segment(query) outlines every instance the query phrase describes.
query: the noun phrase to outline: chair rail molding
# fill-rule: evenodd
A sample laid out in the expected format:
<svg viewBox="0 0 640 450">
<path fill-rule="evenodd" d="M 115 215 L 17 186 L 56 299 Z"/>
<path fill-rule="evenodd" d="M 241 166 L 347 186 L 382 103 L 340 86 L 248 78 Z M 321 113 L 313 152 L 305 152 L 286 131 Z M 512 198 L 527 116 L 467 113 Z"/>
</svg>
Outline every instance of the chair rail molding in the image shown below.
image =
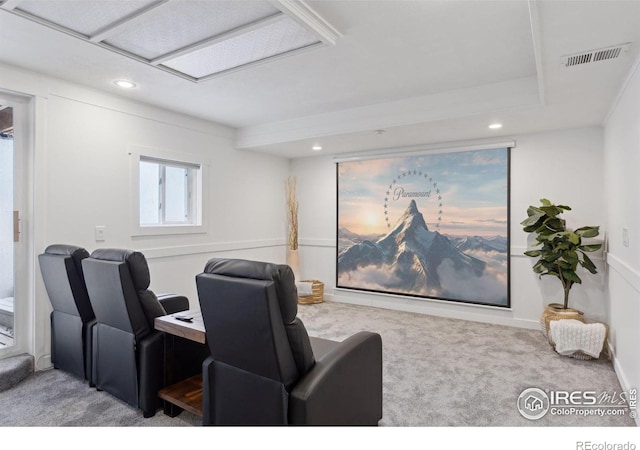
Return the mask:
<svg viewBox="0 0 640 450">
<path fill-rule="evenodd" d="M 285 247 L 287 244 L 285 237 L 281 238 L 276 238 L 255 240 L 219 242 L 166 247 L 161 247 L 145 249 L 140 249 L 145 255 L 147 259 L 157 259 L 169 257 L 212 253 L 233 251 L 273 247 Z"/>
<path fill-rule="evenodd" d="M 614 254 L 608 253 L 606 259 L 607 265 L 615 271 L 638 292 L 640 292 L 640 274 L 626 263 L 616 256 Z"/>
</svg>

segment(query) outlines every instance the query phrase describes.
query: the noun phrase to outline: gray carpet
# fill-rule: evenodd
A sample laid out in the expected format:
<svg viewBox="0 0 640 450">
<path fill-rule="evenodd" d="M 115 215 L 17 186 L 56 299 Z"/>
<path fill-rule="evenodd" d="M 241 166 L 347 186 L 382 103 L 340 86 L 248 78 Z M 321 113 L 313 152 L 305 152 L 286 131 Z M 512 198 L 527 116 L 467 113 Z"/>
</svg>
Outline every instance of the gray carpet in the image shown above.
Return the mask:
<svg viewBox="0 0 640 450">
<path fill-rule="evenodd" d="M 588 417 L 548 415 L 535 422 L 522 417 L 516 409 L 517 398 L 525 388 L 536 387 L 546 390 L 588 390 L 612 393 L 621 389 L 609 360 L 581 361 L 557 355 L 549 346 L 540 332 L 366 307 L 327 302 L 322 304 L 300 306 L 299 315 L 312 336 L 341 340 L 360 330 L 376 331 L 382 335 L 384 366 L 384 415 L 381 425 L 390 427 L 441 426 L 526 426 L 634 426 L 633 421 L 627 416 Z M 175 418 L 169 418 L 160 411 L 152 418 L 144 419 L 141 413 L 104 392 L 99 392 L 58 369 L 35 373 L 15 387 L 0 393 L 0 426 L 158 426 L 162 427 L 199 425 L 199 418 L 185 412 Z"/>
<path fill-rule="evenodd" d="M 299 315 L 311 335 L 340 340 L 360 330 L 376 331 L 382 335 L 384 369 L 383 373 L 384 393 L 383 401 L 384 415 L 381 425 L 392 426 L 493 426 L 635 426 L 629 415 L 604 417 L 554 416 L 550 414 L 534 422 L 521 416 L 516 407 L 517 398 L 525 388 L 535 387 L 545 390 L 585 390 L 620 394 L 621 388 L 610 361 L 606 359 L 583 361 L 561 356 L 554 352 L 540 331 L 524 329 L 337 303 L 324 303 L 315 305 L 300 305 Z"/>
<path fill-rule="evenodd" d="M 0 392 L 9 389 L 18 384 L 34 372 L 34 357 L 27 354 L 21 354 L 0 360 Z"/>
<path fill-rule="evenodd" d="M 93 427 L 97 426 L 112 427 L 145 426 L 157 426 L 161 427 L 199 425 L 199 418 L 186 412 L 181 413 L 178 417 L 170 418 L 159 411 L 153 418 L 145 419 L 140 412 L 103 391 L 99 392 L 94 388 L 90 388 L 88 384 L 62 371 L 53 369 L 35 373 L 15 387 L 0 393 L 0 425 L 16 427 L 29 426 L 47 427 L 51 426 L 70 427 Z"/>
</svg>

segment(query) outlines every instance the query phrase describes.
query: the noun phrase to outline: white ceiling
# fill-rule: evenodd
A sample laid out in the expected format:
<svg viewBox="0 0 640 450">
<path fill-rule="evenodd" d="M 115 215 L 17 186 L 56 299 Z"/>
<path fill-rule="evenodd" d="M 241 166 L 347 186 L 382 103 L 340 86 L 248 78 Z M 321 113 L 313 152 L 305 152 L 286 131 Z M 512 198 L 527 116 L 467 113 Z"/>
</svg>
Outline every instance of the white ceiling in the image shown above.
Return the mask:
<svg viewBox="0 0 640 450">
<path fill-rule="evenodd" d="M 640 42 L 640 0 L 632 1 L 428 1 L 313 0 L 305 3 L 342 35 L 335 44 L 195 83 L 21 17 L 0 7 L 0 61 L 237 128 L 237 147 L 292 157 L 310 156 L 313 143 L 322 144 L 325 154 L 485 138 L 602 124 L 637 56 Z M 561 56 L 629 42 L 629 51 L 619 58 L 568 68 L 561 66 Z M 120 77 L 136 81 L 138 88 L 124 93 L 111 83 Z M 270 0 L 271 4 L 284 11 L 290 0 Z M 494 132 L 486 127 L 495 120 L 504 123 L 503 129 Z M 3 5 L 6 9 L 19 2 L 11 0 Z M 64 3 L 84 0 L 46 0 Z"/>
</svg>

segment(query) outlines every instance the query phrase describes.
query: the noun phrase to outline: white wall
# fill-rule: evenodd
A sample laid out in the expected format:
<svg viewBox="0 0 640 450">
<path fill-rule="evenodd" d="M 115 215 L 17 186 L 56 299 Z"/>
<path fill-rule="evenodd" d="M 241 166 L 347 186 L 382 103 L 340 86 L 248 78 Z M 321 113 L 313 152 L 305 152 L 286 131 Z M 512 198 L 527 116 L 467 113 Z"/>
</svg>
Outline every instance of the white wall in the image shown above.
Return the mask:
<svg viewBox="0 0 640 450">
<path fill-rule="evenodd" d="M 527 245 L 527 234 L 523 232 L 519 223 L 525 218 L 528 204 L 536 204 L 543 196 L 554 202 L 572 206 L 573 210 L 565 214 L 569 227 L 588 225 L 604 225 L 602 170 L 603 149 L 601 128 L 595 127 L 512 137 L 517 143 L 511 154 L 511 310 L 456 304 L 431 300 L 413 299 L 335 289 L 336 231 L 336 167 L 331 157 L 313 157 L 292 160 L 292 174 L 298 177 L 299 225 L 301 264 L 301 277 L 323 280 L 327 298 L 336 301 L 361 304 L 531 328 L 537 328 L 539 317 L 545 304 L 562 300 L 562 290 L 558 280 L 549 278 L 540 281 L 532 271 L 533 259 L 521 255 Z M 604 280 L 602 253 L 593 255 L 600 272 L 596 277 L 585 276 L 583 285 L 573 286 L 569 304 L 584 311 L 589 317 L 606 320 L 603 286 Z"/>
<path fill-rule="evenodd" d="M 636 63 L 617 103 L 613 108 L 606 123 L 604 134 L 604 187 L 607 200 L 605 207 L 607 226 L 609 230 L 608 277 L 607 294 L 611 329 L 610 344 L 615 354 L 614 365 L 624 389 L 640 387 L 640 356 L 638 349 L 640 338 L 640 185 L 639 177 L 640 157 L 640 67 Z M 623 228 L 628 229 L 629 238 L 628 247 L 623 244 Z"/>
<path fill-rule="evenodd" d="M 544 197 L 575 208 L 567 216 L 569 226 L 602 225 L 606 233 L 603 185 L 603 131 L 598 127 L 511 137 L 517 142 L 512 152 L 511 195 L 511 310 L 335 290 L 336 174 L 333 159 L 325 156 L 288 160 L 233 149 L 233 131 L 227 128 L 13 68 L 0 66 L 4 87 L 36 97 L 35 123 L 33 217 L 29 217 L 34 235 L 34 257 L 52 242 L 74 243 L 92 250 L 98 247 L 122 247 L 143 250 L 150 263 L 153 289 L 157 292 L 175 292 L 187 295 L 194 306 L 198 306 L 194 278 L 211 256 L 227 256 L 285 262 L 286 222 L 283 184 L 289 173 L 298 177 L 301 266 L 301 277 L 323 280 L 327 299 L 536 329 L 543 305 L 561 298 L 560 284 L 554 279 L 538 280 L 531 270 L 532 260 L 522 255 L 528 242 L 518 223 L 526 216 L 526 207 Z M 211 205 L 207 232 L 200 235 L 143 237 L 131 237 L 129 225 L 129 164 L 127 147 L 130 143 L 205 155 L 211 162 L 209 198 Z M 34 258 L 35 320 L 31 352 L 36 356 L 39 369 L 48 366 L 49 304 Z M 601 273 L 571 291 L 571 303 L 595 318 L 606 319 L 603 288 L 604 272 L 601 259 L 595 258 Z M 94 242 L 95 225 L 106 226 L 106 242 Z M 562 172 L 568 167 L 575 176 Z"/>
<path fill-rule="evenodd" d="M 182 256 L 196 254 L 198 260 L 205 261 L 217 244 L 233 242 L 231 250 L 256 245 L 274 245 L 284 238 L 284 183 L 290 165 L 283 159 L 233 150 L 231 138 L 205 126 L 196 130 L 169 122 L 155 120 L 147 115 L 141 117 L 133 111 L 115 111 L 100 104 L 83 102 L 50 94 L 47 102 L 46 179 L 37 181 L 46 187 L 46 208 L 44 212 L 47 222 L 44 236 L 46 242 L 75 243 L 91 250 L 97 247 L 133 248 L 149 252 L 152 271 L 159 260 L 170 258 L 180 268 Z M 195 234 L 143 237 L 132 237 L 130 223 L 130 158 L 127 145 L 132 144 L 200 155 L 210 160 L 209 179 L 208 231 L 203 234 Z M 188 293 L 197 304 L 193 280 L 181 281 L 182 272 L 174 273 L 169 277 L 152 276 L 152 288 L 160 290 L 173 289 Z M 106 227 L 105 242 L 95 242 L 95 229 L 98 225 Z"/>
<path fill-rule="evenodd" d="M 82 246 L 91 251 L 97 248 L 124 248 L 140 250 L 147 256 L 151 272 L 152 288 L 156 293 L 171 292 L 187 295 L 193 308 L 198 306 L 195 278 L 210 257 L 226 256 L 284 262 L 286 219 L 284 203 L 284 184 L 289 172 L 289 161 L 282 158 L 235 150 L 233 146 L 234 129 L 156 108 L 13 68 L 0 66 L 4 88 L 32 95 L 38 99 L 36 115 L 36 143 L 34 149 L 34 212 L 30 219 L 34 226 L 34 257 L 50 244 L 64 243 Z M 128 150 L 130 144 L 199 155 L 210 161 L 208 188 L 208 220 L 206 233 L 174 236 L 132 237 L 130 223 L 130 164 Z M 37 265 L 34 260 L 35 304 L 35 324 L 30 351 L 35 355 L 38 369 L 49 366 L 49 303 Z M 106 227 L 105 242 L 95 242 L 95 229 L 98 225 Z"/>
</svg>

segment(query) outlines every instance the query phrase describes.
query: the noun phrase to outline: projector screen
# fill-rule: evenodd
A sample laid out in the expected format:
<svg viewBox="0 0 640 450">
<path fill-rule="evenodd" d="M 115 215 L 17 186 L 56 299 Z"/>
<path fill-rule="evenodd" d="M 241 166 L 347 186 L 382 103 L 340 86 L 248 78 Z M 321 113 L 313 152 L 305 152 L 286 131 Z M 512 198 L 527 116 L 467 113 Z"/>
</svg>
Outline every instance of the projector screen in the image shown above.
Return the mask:
<svg viewBox="0 0 640 450">
<path fill-rule="evenodd" d="M 337 162 L 337 243 L 336 286 L 340 288 L 510 308 L 509 283 L 509 183 L 510 147 L 492 149 L 414 153 L 402 156 L 389 156 Z"/>
</svg>

